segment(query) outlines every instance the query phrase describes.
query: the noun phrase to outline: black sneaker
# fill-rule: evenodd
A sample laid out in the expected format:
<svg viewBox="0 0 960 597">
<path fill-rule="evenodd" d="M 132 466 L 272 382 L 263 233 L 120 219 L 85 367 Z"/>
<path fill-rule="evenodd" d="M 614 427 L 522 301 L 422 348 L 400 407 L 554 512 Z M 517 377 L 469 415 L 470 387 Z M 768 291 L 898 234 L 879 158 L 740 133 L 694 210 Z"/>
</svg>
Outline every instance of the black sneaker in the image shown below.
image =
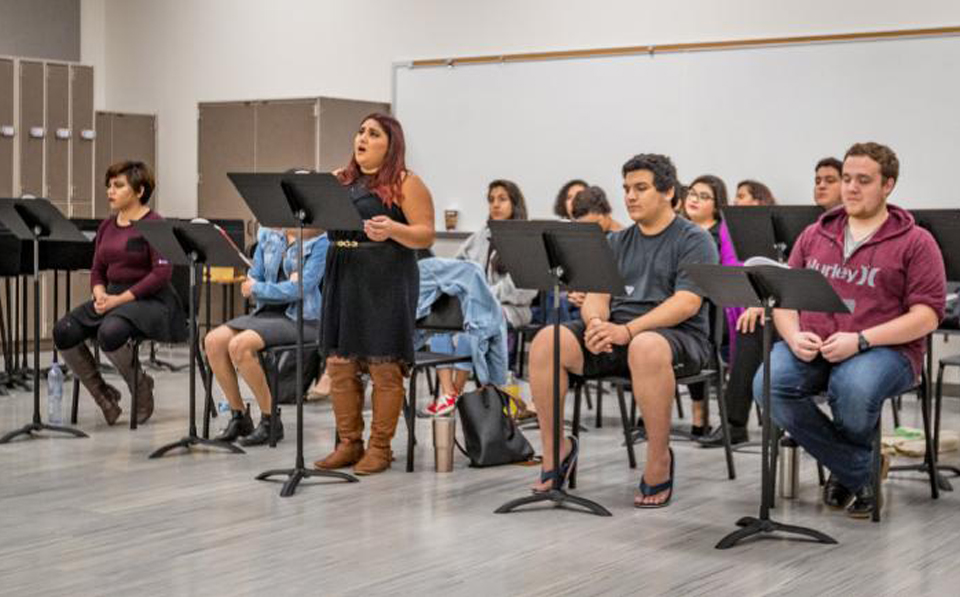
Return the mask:
<svg viewBox="0 0 960 597">
<path fill-rule="evenodd" d="M 235 441 L 240 437 L 248 435 L 254 431 L 254 426 L 249 411 L 249 405 L 242 411 L 231 411 L 231 418 L 224 430 L 219 435 L 215 437 L 216 441 L 230 442 L 231 443 Z"/>
<path fill-rule="evenodd" d="M 831 473 L 824 486 L 822 495 L 824 504 L 832 508 L 846 508 L 853 497 L 853 493 L 839 482 Z"/>
<path fill-rule="evenodd" d="M 853 502 L 848 505 L 846 509 L 848 516 L 855 518 L 862 519 L 871 517 L 875 508 L 882 508 L 882 496 L 874 494 L 874 485 L 871 481 L 854 494 Z"/>
<path fill-rule="evenodd" d="M 266 445 L 270 440 L 271 427 L 275 427 L 276 442 L 282 440 L 284 436 L 283 425 L 278 412 L 276 419 L 274 420 L 268 415 L 262 415 L 260 422 L 254 431 L 246 437 L 240 440 L 240 445 L 246 447 Z"/>
<path fill-rule="evenodd" d="M 722 427 L 717 427 L 713 432 L 706 436 L 696 440 L 702 448 L 716 448 L 724 446 L 723 431 Z M 746 427 L 732 426 L 728 426 L 730 433 L 730 441 L 731 445 L 735 445 L 749 442 L 749 435 Z"/>
</svg>

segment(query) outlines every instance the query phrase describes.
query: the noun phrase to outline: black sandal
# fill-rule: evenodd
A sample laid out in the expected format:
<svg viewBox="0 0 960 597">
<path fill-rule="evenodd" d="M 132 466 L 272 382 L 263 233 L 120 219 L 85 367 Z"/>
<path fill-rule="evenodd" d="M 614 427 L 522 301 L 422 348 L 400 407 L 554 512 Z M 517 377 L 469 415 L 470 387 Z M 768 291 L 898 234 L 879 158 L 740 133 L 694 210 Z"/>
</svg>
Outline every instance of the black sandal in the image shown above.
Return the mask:
<svg viewBox="0 0 960 597">
<path fill-rule="evenodd" d="M 662 508 L 668 506 L 673 496 L 674 467 L 675 461 L 674 455 L 671 448 L 668 449 L 671 457 L 670 470 L 670 476 L 668 480 L 654 486 L 649 486 L 642 476 L 639 486 L 640 494 L 644 497 L 650 497 L 669 490 L 670 492 L 666 500 L 660 503 L 653 504 L 639 503 L 635 501 L 634 505 L 636 508 L 649 509 Z"/>
<path fill-rule="evenodd" d="M 559 473 L 555 470 L 545 471 L 541 471 L 540 482 L 545 483 L 548 481 L 554 481 L 559 474 L 560 478 L 559 489 L 562 489 L 567 482 L 577 460 L 579 451 L 578 440 L 575 436 L 569 436 L 572 446 L 570 451 L 567 456 L 563 459 L 560 466 Z M 532 489 L 532 493 L 543 493 L 554 489 L 552 485 L 549 490 L 540 490 Z"/>
</svg>

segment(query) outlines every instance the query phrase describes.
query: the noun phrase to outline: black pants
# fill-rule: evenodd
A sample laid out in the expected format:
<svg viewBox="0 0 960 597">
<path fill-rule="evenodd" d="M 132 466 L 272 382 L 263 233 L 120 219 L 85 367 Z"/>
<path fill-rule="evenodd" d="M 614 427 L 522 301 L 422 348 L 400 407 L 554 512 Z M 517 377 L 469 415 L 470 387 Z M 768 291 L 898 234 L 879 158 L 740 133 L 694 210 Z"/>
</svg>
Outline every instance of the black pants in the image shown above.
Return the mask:
<svg viewBox="0 0 960 597">
<path fill-rule="evenodd" d="M 138 330 L 124 317 L 108 315 L 104 317 L 97 326 L 88 326 L 83 324 L 70 314 L 57 321 L 53 331 L 54 342 L 58 349 L 62 350 L 72 348 L 89 338 L 96 336 L 99 345 L 105 352 L 113 352 L 122 347 Z"/>
<path fill-rule="evenodd" d="M 763 327 L 758 324 L 753 333 L 739 333 L 737 337 L 735 357 L 731 367 L 726 392 L 728 420 L 729 425 L 736 427 L 746 427 L 753 403 L 753 380 L 756 373 L 763 361 Z M 772 344 L 780 340 L 779 336 L 774 328 Z"/>
</svg>

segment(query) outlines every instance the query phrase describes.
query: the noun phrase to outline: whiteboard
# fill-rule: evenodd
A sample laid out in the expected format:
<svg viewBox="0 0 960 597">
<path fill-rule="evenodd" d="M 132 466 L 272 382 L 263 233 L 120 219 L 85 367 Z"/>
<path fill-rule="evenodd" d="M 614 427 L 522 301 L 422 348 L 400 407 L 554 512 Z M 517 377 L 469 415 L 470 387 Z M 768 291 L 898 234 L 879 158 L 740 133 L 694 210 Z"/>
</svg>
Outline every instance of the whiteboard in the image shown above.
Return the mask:
<svg viewBox="0 0 960 597">
<path fill-rule="evenodd" d="M 814 165 L 820 158 L 832 155 L 841 158 L 852 142 L 873 140 L 890 145 L 900 157 L 902 175 L 890 201 L 908 207 L 960 207 L 950 175 L 960 169 L 960 37 L 938 37 L 786 46 L 717 51 L 420 68 L 395 65 L 394 111 L 405 128 L 408 167 L 422 176 L 432 192 L 440 227 L 444 208 L 460 209 L 460 230 L 475 231 L 487 220 L 486 185 L 495 178 L 512 179 L 523 189 L 531 217 L 552 217 L 553 198 L 566 179 L 582 178 L 605 189 L 618 219 L 628 222 L 623 204 L 621 165 L 632 155 L 644 152 L 665 153 L 674 160 L 682 183 L 708 172 L 723 177 L 732 198 L 738 181 L 752 177 L 768 184 L 781 204 L 800 204 L 812 202 Z"/>
</svg>

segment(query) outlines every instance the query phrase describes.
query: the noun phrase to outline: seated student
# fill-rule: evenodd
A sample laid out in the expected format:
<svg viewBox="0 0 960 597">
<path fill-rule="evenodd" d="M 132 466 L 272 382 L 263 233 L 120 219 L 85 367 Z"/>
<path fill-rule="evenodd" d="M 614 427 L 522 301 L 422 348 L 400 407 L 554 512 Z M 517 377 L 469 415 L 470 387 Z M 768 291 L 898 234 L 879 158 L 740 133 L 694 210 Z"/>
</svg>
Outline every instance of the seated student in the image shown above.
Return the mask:
<svg viewBox="0 0 960 597">
<path fill-rule="evenodd" d="M 491 244 L 489 225 L 484 228 L 470 236 L 456 253 L 455 258 L 475 262 L 483 267 L 493 294 L 500 303 L 509 329 L 529 324 L 532 318 L 531 304 L 538 293 L 534 290 L 517 289 Z M 527 211 L 524 197 L 518 186 L 511 181 L 497 179 L 488 184 L 487 199 L 490 220 L 527 220 Z M 448 414 L 455 408 L 456 402 L 466 383 L 471 367 L 470 363 L 463 363 L 451 368 L 437 368 L 442 393 L 436 401 L 426 407 L 423 411 L 432 416 L 440 416 Z M 447 354 L 471 355 L 471 350 L 468 338 L 464 335 L 436 334 L 430 338 L 430 351 Z"/>
<path fill-rule="evenodd" d="M 567 220 L 571 219 L 571 207 L 576 194 L 590 186 L 586 182 L 580 179 L 572 179 L 565 183 L 560 189 L 557 194 L 553 208 L 554 214 L 559 218 Z"/>
<path fill-rule="evenodd" d="M 699 176 L 692 182 L 682 203 L 682 214 L 688 219 L 710 233 L 718 249 L 721 265 L 742 265 L 735 253 L 729 231 L 722 217 L 721 209 L 727 205 L 727 192 L 725 184 L 719 177 L 707 174 Z M 691 433 L 695 437 L 702 437 L 710 433 L 709 423 L 706 419 L 705 399 L 707 387 L 706 382 L 689 386 L 690 396 L 693 403 Z M 736 348 L 735 324 L 743 308 L 729 308 L 724 310 L 727 321 L 728 353 L 728 360 L 732 359 Z"/>
<path fill-rule="evenodd" d="M 612 218 L 612 209 L 602 188 L 595 186 L 591 186 L 578 192 L 570 205 L 570 218 L 577 222 L 597 223 L 605 233 L 615 232 L 623 229 L 623 225 Z M 579 292 L 568 292 L 566 297 L 568 302 L 574 308 L 570 310 L 570 315 L 575 319 L 579 319 L 579 312 L 587 293 Z"/>
<path fill-rule="evenodd" d="M 775 345 L 771 356 L 772 419 L 832 473 L 822 492 L 826 505 L 846 509 L 850 517 L 865 518 L 882 505 L 872 483 L 872 441 L 883 401 L 914 386 L 922 370 L 926 336 L 935 330 L 943 314 L 945 299 L 944 259 L 930 233 L 916 225 L 909 212 L 886 202 L 898 179 L 899 162 L 891 148 L 873 142 L 853 144 L 844 157 L 842 179 L 843 208 L 829 211 L 802 233 L 790 253 L 790 267 L 818 269 L 853 312 L 848 315 L 777 310 L 773 318 L 782 340 Z M 832 419 L 819 409 L 812 398 L 822 392 L 827 392 Z M 754 400 L 762 400 L 762 370 L 754 377 Z"/>
<path fill-rule="evenodd" d="M 814 202 L 828 211 L 842 204 L 841 191 L 842 162 L 833 156 L 821 159 L 816 165 L 815 173 Z"/>
<path fill-rule="evenodd" d="M 729 328 L 736 331 L 736 352 L 731 356 L 728 382 L 725 395 L 727 403 L 728 424 L 731 444 L 741 444 L 749 441 L 747 426 L 752 403 L 752 387 L 754 375 L 762 362 L 762 309 L 752 308 L 741 311 L 740 315 Z M 813 194 L 815 203 L 828 210 L 840 205 L 840 179 L 842 164 L 836 157 L 822 158 L 816 165 Z M 710 434 L 698 440 L 701 446 L 710 448 L 723 446 L 722 428 L 719 427 Z M 774 330 L 774 341 L 779 339 Z"/>
<path fill-rule="evenodd" d="M 131 392 L 137 391 L 137 423 L 145 423 L 154 411 L 153 391 L 154 380 L 143 371 L 128 341 L 135 336 L 168 343 L 183 341 L 187 335 L 186 318 L 179 300 L 171 285 L 172 266 L 146 242 L 132 223 L 141 220 L 162 220 L 161 216 L 147 206 L 156 184 L 153 174 L 143 162 L 123 160 L 109 167 L 105 176 L 108 200 L 114 215 L 104 220 L 97 231 L 91 277 L 92 299 L 79 306 L 57 322 L 53 331 L 54 342 L 64 361 L 87 389 L 101 410 L 108 425 L 114 425 L 121 413 L 119 390 L 105 382 L 94 359 L 84 341 L 95 336 L 100 347 L 115 366 Z"/>
<path fill-rule="evenodd" d="M 569 375 L 629 375 L 633 380 L 633 390 L 644 418 L 648 441 L 647 463 L 634 504 L 639 508 L 665 507 L 672 497 L 674 461 L 669 445 L 670 423 L 676 376 L 695 373 L 710 361 L 708 313 L 698 290 L 682 269 L 688 263 L 718 263 L 717 250 L 709 235 L 696 225 L 675 215 L 672 205 L 676 182 L 676 168 L 667 156 L 642 153 L 629 159 L 622 168 L 626 208 L 635 225 L 609 235 L 610 245 L 629 294 L 617 296 L 589 293 L 582 309 L 582 320 L 563 324 L 560 329 L 561 397 L 566 395 Z M 536 335 L 530 351 L 530 379 L 542 440 L 543 469 L 533 491 L 547 491 L 558 476 L 564 483 L 578 457 L 578 447 L 573 438 L 553 438 L 553 327 L 544 328 Z M 553 462 L 553 441 L 562 441 L 560 464 Z"/>
<path fill-rule="evenodd" d="M 275 421 L 270 417 L 272 396 L 257 354 L 266 347 L 295 343 L 297 339 L 298 258 L 297 231 L 293 229 L 280 230 L 260 227 L 253 263 L 241 288 L 242 295 L 256 300 L 256 309 L 250 314 L 237 317 L 219 326 L 205 336 L 204 345 L 210 366 L 231 408 L 231 419 L 216 440 L 232 442 L 242 437 L 240 444 L 244 446 L 259 446 L 269 442 L 271 427 L 276 427 L 275 436 L 278 441 L 284 437 L 283 425 L 278 413 Z M 304 338 L 318 338 L 321 303 L 320 283 L 324 275 L 326 255 L 329 242 L 326 234 L 315 230 L 304 230 L 303 305 Z M 237 377 L 238 371 L 255 396 L 261 412 L 260 422 L 255 430 L 250 414 L 241 397 Z"/>
<path fill-rule="evenodd" d="M 625 227 L 612 218 L 612 209 L 602 188 L 595 186 L 590 186 L 579 191 L 575 196 L 570 206 L 570 219 L 579 222 L 598 223 L 605 233 L 620 231 Z"/>
<path fill-rule="evenodd" d="M 776 201 L 770 189 L 763 183 L 753 180 L 744 180 L 737 184 L 737 191 L 734 203 L 737 206 L 757 206 L 776 205 Z"/>
</svg>

